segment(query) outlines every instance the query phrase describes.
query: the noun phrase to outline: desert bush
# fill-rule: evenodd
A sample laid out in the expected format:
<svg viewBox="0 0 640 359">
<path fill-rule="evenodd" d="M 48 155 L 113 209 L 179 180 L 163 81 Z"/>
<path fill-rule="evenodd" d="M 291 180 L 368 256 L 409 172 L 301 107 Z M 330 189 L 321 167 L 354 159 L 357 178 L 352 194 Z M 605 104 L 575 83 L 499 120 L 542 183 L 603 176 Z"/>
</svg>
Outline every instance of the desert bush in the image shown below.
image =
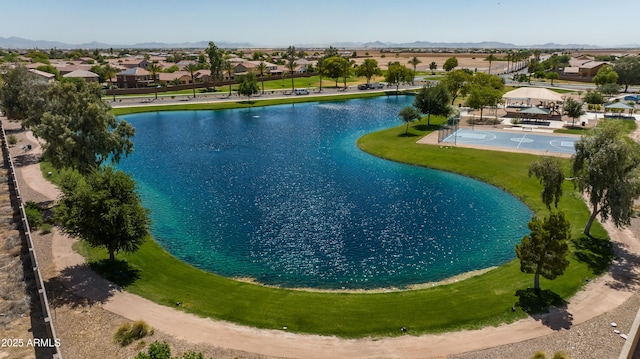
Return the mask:
<svg viewBox="0 0 640 359">
<path fill-rule="evenodd" d="M 16 136 L 12 134 L 7 137 L 7 138 L 9 145 L 13 145 L 17 144 L 18 140 Z"/>
<path fill-rule="evenodd" d="M 514 125 L 516 125 L 520 124 L 520 119 L 518 118 L 512 118 L 510 122 Z"/>
<path fill-rule="evenodd" d="M 53 228 L 51 224 L 47 223 L 46 223 L 41 226 L 41 233 L 44 234 L 48 234 L 52 232 L 52 228 Z"/>
<path fill-rule="evenodd" d="M 146 322 L 142 321 L 136 321 L 132 323 L 126 323 L 119 326 L 114 335 L 114 341 L 122 346 L 126 346 L 134 341 L 142 338 L 148 335 L 153 335 L 153 330 Z"/>
</svg>

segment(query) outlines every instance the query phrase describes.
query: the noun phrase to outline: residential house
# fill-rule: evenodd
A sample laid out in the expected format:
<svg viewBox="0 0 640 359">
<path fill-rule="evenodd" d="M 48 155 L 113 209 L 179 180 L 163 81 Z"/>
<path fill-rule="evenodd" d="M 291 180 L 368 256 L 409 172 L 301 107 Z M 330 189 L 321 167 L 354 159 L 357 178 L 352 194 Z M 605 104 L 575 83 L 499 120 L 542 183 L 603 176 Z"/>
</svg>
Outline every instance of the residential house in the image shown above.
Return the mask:
<svg viewBox="0 0 640 359">
<path fill-rule="evenodd" d="M 125 58 L 127 59 L 123 59 L 119 60 L 119 65 L 121 66 L 129 69 L 137 67 L 145 69 L 148 67 L 149 63 L 150 62 L 143 58 Z"/>
<path fill-rule="evenodd" d="M 189 72 L 183 71 L 177 71 L 172 73 L 158 73 L 159 81 L 168 83 L 173 84 L 191 84 L 191 76 Z"/>
<path fill-rule="evenodd" d="M 47 72 L 42 71 L 35 69 L 29 69 L 28 71 L 34 75 L 34 77 L 47 83 L 51 83 L 56 80 L 55 79 L 55 75 Z"/>
<path fill-rule="evenodd" d="M 62 75 L 62 77 L 67 78 L 79 78 L 83 79 L 87 82 L 98 82 L 99 80 L 99 75 L 96 74 L 92 72 L 85 70 L 80 69 L 69 73 Z"/>
<path fill-rule="evenodd" d="M 207 83 L 212 81 L 211 72 L 210 70 L 204 69 L 200 69 L 202 70 L 198 70 L 195 74 L 195 78 L 197 83 Z"/>
<path fill-rule="evenodd" d="M 145 87 L 154 82 L 152 78 L 151 73 L 144 69 L 140 67 L 134 67 L 121 72 L 116 75 L 118 87 L 121 88 L 134 88 Z"/>
</svg>

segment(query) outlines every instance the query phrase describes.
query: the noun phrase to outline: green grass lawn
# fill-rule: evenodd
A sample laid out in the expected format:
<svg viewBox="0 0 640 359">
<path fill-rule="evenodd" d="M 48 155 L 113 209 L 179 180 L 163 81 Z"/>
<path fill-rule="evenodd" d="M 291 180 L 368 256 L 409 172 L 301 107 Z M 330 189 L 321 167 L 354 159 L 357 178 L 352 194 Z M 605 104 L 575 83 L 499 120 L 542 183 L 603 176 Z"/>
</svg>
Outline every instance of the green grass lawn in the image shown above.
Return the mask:
<svg viewBox="0 0 640 359">
<path fill-rule="evenodd" d="M 305 96 L 295 96 L 285 99 L 275 99 L 263 100 L 253 97 L 251 101 L 243 100 L 232 102 L 204 103 L 183 103 L 172 105 L 144 106 L 115 108 L 110 111 L 116 116 L 143 112 L 166 111 L 199 110 L 212 110 L 267 106 L 296 103 L 310 102 L 345 101 L 351 99 L 395 95 L 395 90 L 391 90 L 387 92 L 362 92 L 350 94 L 346 94 L 325 96 L 314 96 L 313 94 Z"/>
<path fill-rule="evenodd" d="M 174 307 L 176 302 L 182 302 L 178 309 L 204 316 L 262 328 L 282 329 L 285 325 L 292 332 L 313 333 L 351 338 L 393 336 L 401 335 L 400 327 L 406 327 L 410 334 L 435 333 L 454 330 L 474 328 L 512 322 L 528 315 L 523 309 L 532 308 L 531 299 L 522 291 L 533 285 L 533 275 L 520 273 L 518 261 L 514 260 L 485 274 L 452 284 L 433 287 L 426 289 L 371 293 L 327 293 L 273 288 L 231 280 L 193 268 L 171 256 L 150 238 L 135 254 L 118 255 L 128 274 L 122 282 L 127 290 L 159 303 Z M 357 142 L 360 148 L 381 158 L 459 173 L 485 181 L 513 193 L 536 212 L 543 214 L 547 212 L 540 199 L 541 184 L 527 175 L 529 164 L 539 157 L 532 155 L 416 144 L 416 140 L 434 129 L 422 122 L 411 126 L 409 136 L 404 136 L 405 125 L 366 135 Z M 570 266 L 563 275 L 553 281 L 540 280 L 547 301 L 563 302 L 581 288 L 586 278 L 592 278 L 606 269 L 612 257 L 606 247 L 606 234 L 600 225 L 594 224 L 592 232 L 597 239 L 587 239 L 581 233 L 589 215 L 586 205 L 568 182 L 559 205 L 571 223 L 574 240 Z M 79 244 L 78 249 L 96 269 L 107 255 L 105 251 Z"/>
</svg>

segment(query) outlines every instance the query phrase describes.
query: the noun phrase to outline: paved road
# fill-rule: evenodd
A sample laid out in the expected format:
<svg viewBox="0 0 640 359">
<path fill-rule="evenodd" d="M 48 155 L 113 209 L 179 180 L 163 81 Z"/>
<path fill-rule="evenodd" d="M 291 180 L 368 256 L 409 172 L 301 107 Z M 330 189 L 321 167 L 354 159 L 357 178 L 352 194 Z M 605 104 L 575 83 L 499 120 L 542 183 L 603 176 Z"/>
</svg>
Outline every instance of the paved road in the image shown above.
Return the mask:
<svg viewBox="0 0 640 359">
<path fill-rule="evenodd" d="M 189 103 L 207 103 L 244 101 L 248 98 L 233 93 L 231 96 L 221 88 L 221 92 L 201 94 L 196 93 L 196 98 L 189 94 L 177 95 L 168 95 L 158 94 L 158 100 L 154 99 L 154 94 L 147 94 L 133 97 L 119 98 L 114 102 L 111 97 L 105 99 L 113 108 L 128 107 L 164 105 L 173 105 Z M 310 89 L 310 94 L 307 96 L 330 96 L 362 93 L 369 92 L 378 92 L 395 91 L 397 87 L 393 86 L 378 90 L 358 90 L 356 86 L 349 86 L 347 89 L 323 88 L 321 92 L 317 89 Z M 265 91 L 265 93 L 258 96 L 253 96 L 251 100 L 274 99 L 281 99 L 295 97 L 303 97 L 308 95 L 294 95 L 289 91 Z M 398 90 L 411 90 L 420 88 L 428 82 L 424 81 L 416 81 L 416 85 L 401 85 Z"/>
</svg>

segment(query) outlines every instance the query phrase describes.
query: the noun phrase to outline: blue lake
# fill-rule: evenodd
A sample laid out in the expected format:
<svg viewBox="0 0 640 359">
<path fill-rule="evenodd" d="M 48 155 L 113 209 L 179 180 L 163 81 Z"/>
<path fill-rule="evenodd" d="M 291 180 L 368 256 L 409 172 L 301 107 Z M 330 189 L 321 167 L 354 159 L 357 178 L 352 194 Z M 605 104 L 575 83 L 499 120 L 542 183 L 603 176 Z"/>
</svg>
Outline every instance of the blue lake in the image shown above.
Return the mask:
<svg viewBox="0 0 640 359">
<path fill-rule="evenodd" d="M 514 247 L 526 233 L 532 212 L 516 198 L 497 188 L 462 176 L 382 160 L 360 151 L 356 145 L 356 139 L 368 132 L 401 124 L 397 115 L 400 109 L 411 104 L 414 98 L 401 96 L 328 103 L 311 103 L 219 111 L 158 112 L 121 116 L 136 127 L 135 153 L 118 166 L 135 178 L 145 206 L 151 209 L 152 235 L 169 252 L 189 264 L 224 276 L 252 278 L 261 283 L 285 287 L 354 288 L 402 287 L 412 284 L 441 280 L 460 273 L 502 264 L 514 258 Z"/>
</svg>

